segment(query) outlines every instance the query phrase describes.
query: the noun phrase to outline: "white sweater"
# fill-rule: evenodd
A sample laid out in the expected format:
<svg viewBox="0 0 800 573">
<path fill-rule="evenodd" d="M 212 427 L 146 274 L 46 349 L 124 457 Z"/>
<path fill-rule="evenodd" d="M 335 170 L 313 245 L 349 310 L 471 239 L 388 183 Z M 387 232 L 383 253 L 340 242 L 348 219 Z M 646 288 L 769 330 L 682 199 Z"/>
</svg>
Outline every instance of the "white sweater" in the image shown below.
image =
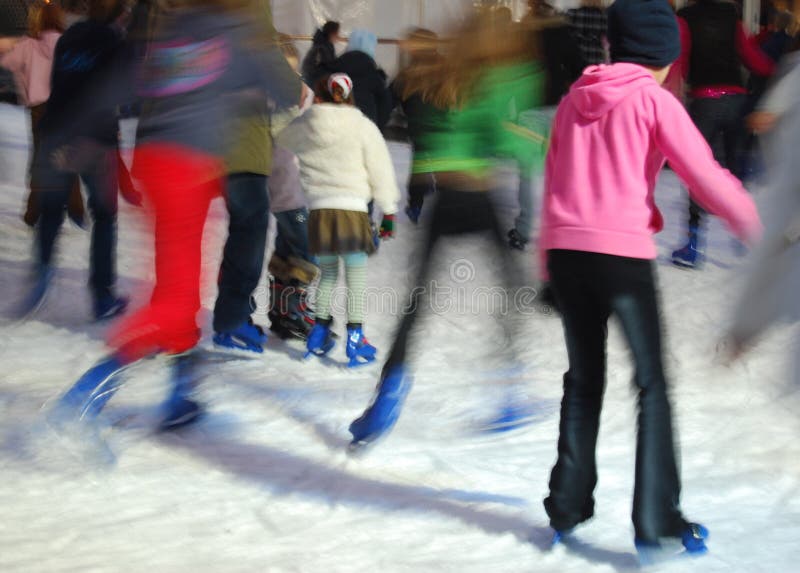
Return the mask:
<svg viewBox="0 0 800 573">
<path fill-rule="evenodd" d="M 366 212 L 368 202 L 374 200 L 384 214 L 395 214 L 400 196 L 393 166 L 387 146 L 376 126 L 355 107 L 335 104 L 315 104 L 307 112 L 290 123 L 277 137 L 276 144 L 296 154 L 300 161 L 300 177 L 311 210 L 324 209 L 337 209 Z"/>
</svg>

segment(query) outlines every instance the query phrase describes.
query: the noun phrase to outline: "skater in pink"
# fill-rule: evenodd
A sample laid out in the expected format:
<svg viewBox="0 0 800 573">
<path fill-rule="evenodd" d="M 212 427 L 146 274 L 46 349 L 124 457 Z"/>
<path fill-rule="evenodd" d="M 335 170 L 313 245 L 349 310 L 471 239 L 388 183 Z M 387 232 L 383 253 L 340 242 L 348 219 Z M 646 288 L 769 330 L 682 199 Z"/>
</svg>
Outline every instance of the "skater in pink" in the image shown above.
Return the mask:
<svg viewBox="0 0 800 573">
<path fill-rule="evenodd" d="M 657 254 L 652 235 L 662 229 L 663 221 L 653 197 L 659 171 L 667 159 L 704 209 L 723 218 L 732 231 L 744 241 L 753 242 L 761 233 L 761 223 L 753 202 L 738 180 L 716 163 L 709 147 L 678 100 L 660 86 L 680 52 L 678 24 L 666 0 L 617 0 L 609 9 L 609 35 L 612 64 L 588 67 L 557 109 L 546 167 L 541 249 L 563 320 L 569 364 L 564 383 L 557 462 L 552 471 L 545 507 L 557 540 L 594 515 L 593 493 L 597 480 L 595 452 L 605 382 L 607 323 L 612 314 L 619 319 L 633 357 L 639 408 L 633 515 L 636 546 L 645 560 L 671 540 L 693 553 L 705 552 L 706 528 L 688 521 L 680 510 L 680 481 L 672 429 L 672 416 L 662 358 L 662 333 L 653 261 Z"/>
</svg>

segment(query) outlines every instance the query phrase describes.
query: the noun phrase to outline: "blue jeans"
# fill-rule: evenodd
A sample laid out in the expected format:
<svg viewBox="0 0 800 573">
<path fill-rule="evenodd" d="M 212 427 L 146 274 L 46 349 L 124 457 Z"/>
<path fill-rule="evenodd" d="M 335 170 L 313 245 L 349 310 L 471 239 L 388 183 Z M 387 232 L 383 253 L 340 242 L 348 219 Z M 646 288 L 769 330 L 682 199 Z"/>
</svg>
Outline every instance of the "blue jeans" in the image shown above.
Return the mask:
<svg viewBox="0 0 800 573">
<path fill-rule="evenodd" d="M 275 255 L 285 260 L 290 257 L 294 257 L 311 262 L 311 257 L 309 253 L 308 234 L 308 218 L 309 214 L 306 208 L 290 210 L 274 213 L 277 224 L 277 232 L 275 248 Z"/>
<path fill-rule="evenodd" d="M 744 127 L 744 115 L 747 104 L 747 96 L 743 94 L 733 94 L 715 98 L 700 98 L 692 101 L 689 105 L 689 113 L 696 126 L 712 149 L 716 160 L 736 176 L 741 178 L 740 167 L 740 156 L 746 135 Z M 690 199 L 689 216 L 689 227 L 698 227 L 705 211 L 698 204 Z"/>
<path fill-rule="evenodd" d="M 90 286 L 96 300 L 112 295 L 116 277 L 116 249 L 117 231 L 116 227 L 118 200 L 117 161 L 116 149 L 110 149 L 79 174 L 88 192 L 88 203 L 93 219 L 90 252 Z M 51 265 L 56 239 L 64 219 L 67 202 L 73 186 L 75 174 L 56 170 L 45 157 L 35 165 L 37 185 L 41 188 L 40 199 L 41 215 L 36 231 L 38 261 L 42 265 Z"/>
<path fill-rule="evenodd" d="M 218 295 L 214 310 L 213 328 L 217 332 L 228 332 L 234 330 L 246 322 L 256 307 L 252 295 L 259 283 L 263 267 L 269 218 L 269 198 L 267 188 L 267 176 L 250 173 L 237 173 L 228 176 L 225 197 L 229 218 L 228 236 L 224 249 L 218 282 Z"/>
<path fill-rule="evenodd" d="M 593 494 L 597 479 L 595 452 L 606 377 L 607 321 L 613 313 L 619 319 L 635 365 L 634 381 L 638 395 L 638 425 L 633 512 L 635 536 L 643 541 L 656 541 L 660 538 L 680 536 L 687 525 L 679 509 L 680 483 L 673 438 L 671 410 L 662 360 L 661 338 L 662 334 L 652 261 L 593 253 L 552 249 L 548 254 L 551 283 L 561 312 L 567 347 L 569 369 L 564 376 L 558 446 L 558 458 L 549 482 L 550 495 L 544 502 L 552 527 L 558 530 L 567 530 L 590 518 L 594 510 Z"/>
</svg>

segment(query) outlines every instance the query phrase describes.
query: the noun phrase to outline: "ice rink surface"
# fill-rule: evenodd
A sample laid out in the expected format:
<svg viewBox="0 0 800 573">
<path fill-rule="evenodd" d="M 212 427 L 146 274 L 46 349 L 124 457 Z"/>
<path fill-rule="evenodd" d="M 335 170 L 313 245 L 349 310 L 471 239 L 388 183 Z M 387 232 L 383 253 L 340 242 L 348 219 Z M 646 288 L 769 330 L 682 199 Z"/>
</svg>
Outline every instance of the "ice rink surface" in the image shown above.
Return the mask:
<svg viewBox="0 0 800 573">
<path fill-rule="evenodd" d="M 347 456 L 348 424 L 368 403 L 381 366 L 347 370 L 316 361 L 302 363 L 302 343 L 271 340 L 263 357 L 208 361 L 201 391 L 211 413 L 196 429 L 165 437 L 152 432 L 158 403 L 168 388 L 164 359 L 148 360 L 130 371 L 128 383 L 107 407 L 108 441 L 119 459 L 113 470 L 89 467 L 43 429 L 43 410 L 104 352 L 104 327 L 92 324 L 87 286 L 88 233 L 66 224 L 60 238 L 57 279 L 47 304 L 26 324 L 11 324 L 10 309 L 21 298 L 29 269 L 32 234 L 20 220 L 27 149 L 25 117 L 20 109 L 0 104 L 0 390 L 0 571 L 7 572 L 459 572 L 600 572 L 636 570 L 630 521 L 635 437 L 635 406 L 628 353 L 615 323 L 610 331 L 608 384 L 598 449 L 599 477 L 595 518 L 578 532 L 578 543 L 551 551 L 543 500 L 555 453 L 561 380 L 567 362 L 559 319 L 537 312 L 525 317 L 520 338 L 522 369 L 501 366 L 498 322 L 483 310 L 456 301 L 421 320 L 414 349 L 415 386 L 394 433 L 362 458 Z M 735 255 L 730 236 L 716 220 L 711 225 L 708 262 L 701 272 L 677 271 L 664 260 L 681 240 L 686 199 L 672 172 L 664 172 L 656 195 L 667 225 L 658 239 L 662 312 L 667 333 L 666 356 L 680 444 L 685 514 L 710 527 L 709 556 L 657 566 L 657 571 L 750 572 L 800 571 L 800 398 L 790 374 L 797 330 L 791 323 L 775 329 L 740 364 L 728 369 L 715 361 L 717 341 L 734 309 L 744 262 Z M 385 356 L 397 320 L 392 314 L 403 297 L 415 264 L 413 253 L 419 232 L 402 216 L 397 239 L 386 243 L 370 262 L 369 285 L 388 295 L 370 305 L 365 332 Z M 118 259 L 121 290 L 145 301 L 152 278 L 152 254 L 146 222 L 137 209 L 121 203 Z M 497 258 L 479 236 L 448 245 L 440 255 L 440 280 L 458 293 L 496 283 Z M 503 382 L 519 382 L 537 403 L 537 422 L 516 433 L 489 437 L 475 430 L 500 402 Z M 223 203 L 216 201 L 207 227 L 203 321 L 207 348 L 215 276 L 227 221 Z M 408 149 L 392 145 L 401 183 L 408 170 Z M 266 279 L 256 321 L 266 324 Z M 527 252 L 519 261 L 532 266 L 535 256 Z M 332 357 L 344 361 L 341 343 Z"/>
</svg>

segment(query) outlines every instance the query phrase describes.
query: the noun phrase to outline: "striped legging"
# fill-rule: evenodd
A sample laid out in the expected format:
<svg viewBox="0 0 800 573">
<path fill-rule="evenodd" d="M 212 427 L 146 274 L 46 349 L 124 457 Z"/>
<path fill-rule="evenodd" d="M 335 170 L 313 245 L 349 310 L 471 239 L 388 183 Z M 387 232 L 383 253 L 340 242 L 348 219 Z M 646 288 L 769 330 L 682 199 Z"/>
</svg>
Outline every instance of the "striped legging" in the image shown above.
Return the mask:
<svg viewBox="0 0 800 573">
<path fill-rule="evenodd" d="M 344 255 L 318 255 L 319 266 L 322 271 L 317 293 L 315 313 L 318 320 L 329 320 L 331 316 L 331 309 L 334 290 L 338 282 L 340 257 L 344 262 L 346 278 L 347 310 L 348 324 L 362 324 L 364 320 L 364 303 L 366 287 L 367 256 L 365 252 L 357 252 Z"/>
</svg>

